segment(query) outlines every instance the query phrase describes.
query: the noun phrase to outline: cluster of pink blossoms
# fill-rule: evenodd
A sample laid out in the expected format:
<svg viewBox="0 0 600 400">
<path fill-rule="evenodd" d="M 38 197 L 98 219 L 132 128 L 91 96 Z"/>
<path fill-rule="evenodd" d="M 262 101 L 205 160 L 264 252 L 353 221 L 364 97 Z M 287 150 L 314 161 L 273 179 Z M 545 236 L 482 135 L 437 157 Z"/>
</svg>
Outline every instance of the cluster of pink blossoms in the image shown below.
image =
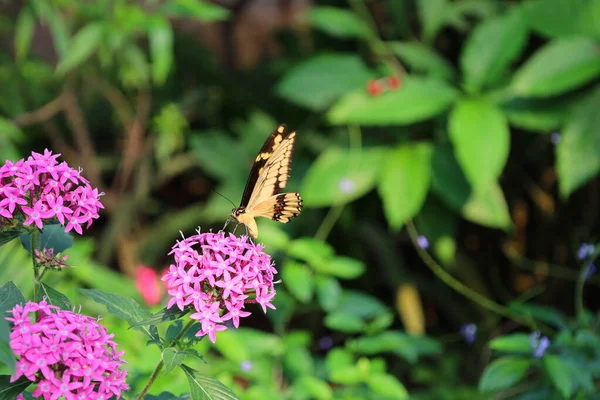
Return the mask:
<svg viewBox="0 0 600 400">
<path fill-rule="evenodd" d="M 64 226 L 66 232 L 73 230 L 82 235 L 82 225 L 87 223 L 88 229 L 94 219 L 99 217 L 98 212 L 103 206 L 99 199 L 102 194 L 96 189 L 91 187 L 87 179 L 81 176 L 81 170 L 76 170 L 68 166 L 66 162 L 58 163 L 57 159 L 61 154 L 54 154 L 46 149 L 43 154 L 34 152 L 26 160 L 22 159 L 16 162 L 7 161 L 0 169 L 0 229 L 4 226 L 12 226 L 22 219 L 24 225 L 35 224 L 39 229 L 43 228 L 44 223 L 56 219 Z"/>
<path fill-rule="evenodd" d="M 216 332 L 227 329 L 223 322 L 231 320 L 236 329 L 239 325 L 239 317 L 248 317 L 251 313 L 243 310 L 246 303 L 259 303 L 266 313 L 267 307 L 276 308 L 270 303 L 275 294 L 273 278 L 277 271 L 274 267 L 270 256 L 264 252 L 261 245 L 255 245 L 246 235 L 239 238 L 231 233 L 227 234 L 221 232 L 197 234 L 177 243 L 170 254 L 174 254 L 175 264 L 170 266 L 168 271 L 161 279 L 167 282 L 168 293 L 171 297 L 166 308 L 170 308 L 176 304 L 180 310 L 191 304 L 195 311 L 190 317 L 200 322 L 202 327 L 197 336 L 208 335 L 213 344 L 216 339 Z"/>
<path fill-rule="evenodd" d="M 121 358 L 124 353 L 116 351 L 116 343 L 111 339 L 115 336 L 107 333 L 106 329 L 93 318 L 69 311 L 65 311 L 42 300 L 40 303 L 29 302 L 24 306 L 18 305 L 9 311 L 13 316 L 5 318 L 14 324 L 11 331 L 9 344 L 18 359 L 15 373 L 11 378 L 11 383 L 23 376 L 38 384 L 32 395 L 36 398 L 42 396 L 44 400 L 54 400 L 63 397 L 67 399 L 108 399 L 114 396 L 118 399 L 123 391 L 128 389 L 125 379 L 128 371 L 120 369 L 124 362 Z M 32 322 L 36 312 L 40 314 L 36 322 Z"/>
</svg>

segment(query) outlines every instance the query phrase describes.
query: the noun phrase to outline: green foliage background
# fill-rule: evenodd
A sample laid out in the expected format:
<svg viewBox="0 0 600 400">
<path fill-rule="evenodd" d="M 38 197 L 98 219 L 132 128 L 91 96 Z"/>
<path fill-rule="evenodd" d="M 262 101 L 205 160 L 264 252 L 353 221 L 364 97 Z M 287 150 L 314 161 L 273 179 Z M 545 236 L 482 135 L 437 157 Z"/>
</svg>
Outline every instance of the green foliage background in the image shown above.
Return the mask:
<svg viewBox="0 0 600 400">
<path fill-rule="evenodd" d="M 241 1 L 230 9 L 209 1 L 167 0 L 163 2 L 36 0 L 0 5 L 0 157 L 13 160 L 47 147 L 59 153 L 106 193 L 104 218 L 69 250 L 74 267 L 48 281 L 89 315 L 106 314 L 106 309 L 82 296 L 77 287 L 99 289 L 142 301 L 131 278 L 138 263 L 161 270 L 171 262 L 167 254 L 180 233 L 221 228 L 233 206 L 213 189 L 237 203 L 253 158 L 268 134 L 282 121 L 299 132 L 289 189 L 301 192 L 306 210 L 288 226 L 261 220 L 260 239 L 276 259 L 282 281 L 272 310 L 266 317 L 257 309 L 239 330 L 220 332 L 214 347 L 204 340 L 194 348 L 207 359 L 186 361 L 207 376 L 216 377 L 243 399 L 391 399 L 562 398 L 599 398 L 600 358 L 597 307 L 598 278 L 591 277 L 582 291 L 590 261 L 582 266 L 575 256 L 580 242 L 597 240 L 600 157 L 600 3 L 596 0 L 432 0 L 284 2 L 269 8 L 257 0 Z M 161 354 L 124 322 L 107 314 L 105 322 L 126 351 L 132 394 L 141 389 Z M 12 280 L 26 293 L 31 280 L 26 268 L 27 256 L 13 241 L 0 249 L 1 283 Z M 188 392 L 188 368 L 160 377 L 150 392 L 162 399 Z M 532 356 L 528 335 L 537 328 L 552 339 L 550 353 L 539 360 Z M 402 86 L 373 97 L 368 90 L 369 80 L 398 76 Z M 467 346 L 458 332 L 462 323 L 478 324 L 478 341 Z M 252 44 L 256 62 L 242 64 L 242 49 Z M 428 253 L 415 247 L 418 233 L 430 239 Z M 247 29 L 242 22 L 255 16 L 263 16 Z M 266 39 L 250 35 L 265 26 Z M 218 37 L 217 52 L 209 37 Z"/>
</svg>

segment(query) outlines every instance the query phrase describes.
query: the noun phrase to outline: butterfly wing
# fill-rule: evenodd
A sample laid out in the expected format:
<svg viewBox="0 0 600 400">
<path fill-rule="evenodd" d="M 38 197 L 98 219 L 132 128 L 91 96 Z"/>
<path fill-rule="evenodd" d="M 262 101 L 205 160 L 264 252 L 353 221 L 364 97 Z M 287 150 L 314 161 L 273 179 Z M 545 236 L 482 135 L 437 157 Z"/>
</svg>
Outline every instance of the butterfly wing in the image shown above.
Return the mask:
<svg viewBox="0 0 600 400">
<path fill-rule="evenodd" d="M 251 235 L 257 237 L 257 226 L 254 218 L 259 216 L 272 219 L 282 223 L 286 223 L 300 213 L 302 201 L 298 193 L 279 193 L 287 184 L 290 172 L 296 132 L 288 132 L 286 126 L 282 124 L 271 134 L 261 149 L 255 160 L 249 176 L 239 208 L 234 210 L 234 217 L 240 222 L 247 226 Z"/>
<path fill-rule="evenodd" d="M 251 209 L 261 202 L 274 195 L 279 193 L 287 185 L 291 168 L 292 158 L 296 135 L 295 131 L 286 134 L 280 142 L 274 143 L 274 151 L 268 155 L 265 164 L 259 168 L 257 181 L 252 191 L 247 205 L 247 209 Z"/>
<path fill-rule="evenodd" d="M 256 189 L 257 189 L 260 176 L 265 171 L 265 167 L 271 157 L 274 156 L 281 143 L 283 143 L 291 133 L 296 134 L 294 132 L 288 132 L 286 124 L 280 124 L 271 134 L 267 139 L 256 157 L 253 164 L 244 190 L 240 204 L 240 208 L 244 208 L 248 206 L 252 196 L 256 194 Z M 288 175 L 289 173 L 289 166 L 288 168 Z"/>
<path fill-rule="evenodd" d="M 251 209 L 251 214 L 257 217 L 264 217 L 283 223 L 287 223 L 299 214 L 302 208 L 302 200 L 298 192 L 291 192 L 289 193 L 282 193 L 274 195 L 259 203 Z"/>
</svg>

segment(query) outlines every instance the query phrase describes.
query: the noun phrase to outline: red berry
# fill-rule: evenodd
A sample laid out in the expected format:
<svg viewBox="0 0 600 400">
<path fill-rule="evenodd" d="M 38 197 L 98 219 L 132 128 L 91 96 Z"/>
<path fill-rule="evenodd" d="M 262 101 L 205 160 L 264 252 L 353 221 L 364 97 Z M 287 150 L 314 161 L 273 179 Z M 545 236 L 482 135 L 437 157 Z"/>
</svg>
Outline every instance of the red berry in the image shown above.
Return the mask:
<svg viewBox="0 0 600 400">
<path fill-rule="evenodd" d="M 383 87 L 381 83 L 377 80 L 372 79 L 368 81 L 367 85 L 367 89 L 370 95 L 374 97 L 379 96 L 383 91 Z"/>
<path fill-rule="evenodd" d="M 393 90 L 400 88 L 401 84 L 401 81 L 399 77 L 394 75 L 387 77 L 387 83 L 389 88 Z"/>
</svg>

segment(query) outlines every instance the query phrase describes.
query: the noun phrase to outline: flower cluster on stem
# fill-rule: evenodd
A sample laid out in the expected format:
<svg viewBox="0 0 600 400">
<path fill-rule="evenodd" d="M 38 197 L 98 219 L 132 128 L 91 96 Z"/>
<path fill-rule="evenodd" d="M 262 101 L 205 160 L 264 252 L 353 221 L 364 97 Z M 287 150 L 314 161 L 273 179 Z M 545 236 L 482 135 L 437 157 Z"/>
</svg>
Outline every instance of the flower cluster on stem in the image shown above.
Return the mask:
<svg viewBox="0 0 600 400">
<path fill-rule="evenodd" d="M 60 155 L 46 149 L 43 154 L 34 152 L 26 159 L 22 159 L 16 162 L 7 161 L 0 169 L 0 230 L 6 227 L 13 227 L 20 223 L 26 226 L 35 226 L 41 230 L 46 223 L 57 221 L 64 226 L 66 232 L 73 230 L 82 235 L 84 224 L 88 229 L 93 221 L 99 217 L 98 212 L 103 206 L 99 199 L 102 194 L 96 188 L 92 188 L 88 180 L 81 175 L 81 170 L 76 170 L 68 166 L 66 162 L 59 163 L 57 159 Z"/>
<path fill-rule="evenodd" d="M 238 237 L 230 233 L 217 232 L 219 233 L 200 233 L 178 242 L 173 248 L 170 254 L 174 254 L 175 264 L 170 265 L 162 280 L 167 282 L 169 298 L 168 309 L 175 305 L 182 310 L 189 305 L 195 312 L 189 317 L 200 322 L 202 327 L 197 336 L 208 335 L 212 342 L 216 342 L 216 332 L 226 329 L 225 322 L 230 320 L 235 328 L 239 327 L 240 318 L 249 316 L 250 312 L 245 309 L 246 303 L 258 303 L 266 313 L 267 307 L 275 309 L 271 302 L 275 294 L 273 278 L 277 272 L 269 255 L 263 251 L 261 244 L 255 244 L 246 236 Z"/>
<path fill-rule="evenodd" d="M 24 305 L 16 305 L 9 313 L 13 316 L 5 318 L 13 323 L 9 344 L 17 358 L 16 371 L 11 377 L 11 383 L 23 377 L 38 384 L 32 394 L 34 398 L 41 397 L 45 400 L 55 400 L 64 396 L 65 399 L 108 399 L 112 397 L 120 398 L 122 391 L 129 389 L 125 381 L 127 371 L 122 369 L 124 362 L 122 358 L 123 352 L 118 352 L 112 334 L 108 334 L 106 330 L 96 319 L 50 305 L 45 300 L 38 303 L 29 302 Z"/>
</svg>

